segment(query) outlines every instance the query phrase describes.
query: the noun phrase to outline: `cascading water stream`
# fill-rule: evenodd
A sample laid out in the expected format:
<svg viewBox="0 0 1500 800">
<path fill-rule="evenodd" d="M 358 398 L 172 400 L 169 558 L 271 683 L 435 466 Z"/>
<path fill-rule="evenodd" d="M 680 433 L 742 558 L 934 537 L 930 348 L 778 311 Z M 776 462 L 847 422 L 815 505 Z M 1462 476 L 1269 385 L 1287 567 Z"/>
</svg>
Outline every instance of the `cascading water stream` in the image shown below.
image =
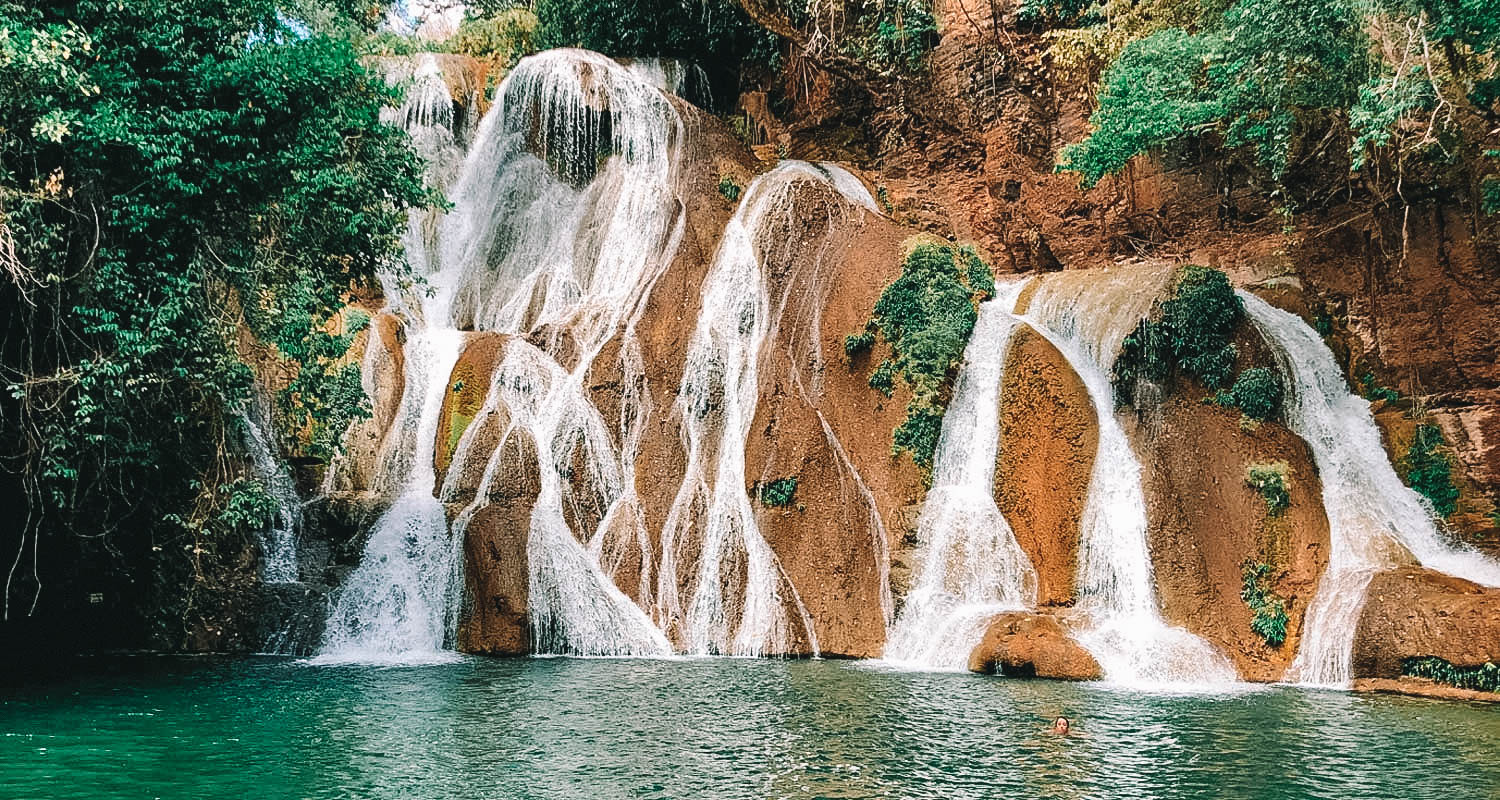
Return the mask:
<svg viewBox="0 0 1500 800">
<path fill-rule="evenodd" d="M 463 335 L 447 324 L 449 291 L 445 291 L 446 276 L 436 271 L 434 221 L 429 212 L 412 211 L 403 249 L 413 270 L 427 279 L 434 291 L 430 294 L 382 276 L 388 301 L 387 310 L 402 317 L 408 330 L 404 351 L 405 383 L 400 405 L 377 459 L 374 491 L 395 500 L 376 522 L 357 567 L 336 592 L 315 661 L 320 663 L 361 662 L 421 662 L 444 659 L 454 632 L 450 610 L 457 604 L 461 562 L 441 503 L 436 498 L 435 437 L 449 376 L 462 350 Z M 441 189 L 450 180 L 453 161 L 461 151 L 449 90 L 433 55 L 424 55 L 409 76 L 398 68 L 388 77 L 393 81 L 411 80 L 404 105 L 385 114 L 387 122 L 405 127 L 428 164 L 427 182 Z M 329 485 L 336 485 L 341 463 L 331 464 Z M 366 360 L 378 346 L 372 331 Z M 364 375 L 366 393 L 372 390 L 368 368 Z"/>
<path fill-rule="evenodd" d="M 407 384 L 398 423 L 402 428 L 391 449 L 409 457 L 387 459 L 382 483 L 401 487 L 395 501 L 376 523 L 358 566 L 339 590 L 325 630 L 316 662 L 422 662 L 441 659 L 449 638 L 449 610 L 457 600 L 458 562 L 442 504 L 432 494 L 436 478 L 433 462 L 437 423 L 450 373 L 459 356 L 463 336 L 455 329 L 417 332 L 407 343 Z"/>
<path fill-rule="evenodd" d="M 786 162 L 752 181 L 727 227 L 703 286 L 702 306 L 690 347 L 675 411 L 681 421 L 687 456 L 684 478 L 663 526 L 657 594 L 659 625 L 676 632 L 690 652 L 752 656 L 789 649 L 792 633 L 787 614 L 788 601 L 798 612 L 812 651 L 817 652 L 816 636 L 806 611 L 757 525 L 745 483 L 745 445 L 758 401 L 760 359 L 770 329 L 772 309 L 765 278 L 763 230 L 772 214 L 791 213 L 793 191 L 799 183 L 812 182 L 833 185 L 828 172 L 802 162 Z M 686 561 L 692 570 L 686 603 L 679 589 L 679 566 Z"/>
<path fill-rule="evenodd" d="M 883 659 L 898 664 L 941 669 L 964 669 L 989 620 L 997 613 L 1031 607 L 1036 602 L 1036 572 L 994 500 L 993 485 L 999 437 L 1000 392 L 1010 341 L 1020 322 L 1011 314 L 1024 282 L 997 285 L 996 298 L 982 304 L 943 423 L 934 462 L 934 483 L 926 496 L 918 523 L 918 569 L 914 585 L 888 637 Z"/>
<path fill-rule="evenodd" d="M 257 395 L 240 414 L 244 432 L 244 443 L 254 471 L 276 505 L 274 519 L 262 538 L 262 580 L 268 584 L 292 583 L 298 580 L 298 539 L 302 526 L 302 502 L 287 464 L 275 454 L 268 412 L 262 399 Z"/>
<path fill-rule="evenodd" d="M 615 586 L 611 576 L 626 551 L 639 553 L 641 603 L 649 603 L 651 548 L 635 487 L 635 462 L 642 429 L 652 409 L 635 329 L 652 286 L 674 256 L 685 225 L 676 185 L 683 122 L 663 93 L 611 59 L 583 51 L 561 50 L 526 58 L 502 85 L 455 187 L 456 208 L 444 226 L 444 271 L 452 276 L 453 323 L 513 334 L 541 334 L 542 349 L 515 338 L 507 344 L 484 407 L 460 440 L 454 455 L 455 466 L 479 457 L 488 458 L 476 497 L 455 519 L 454 536 L 460 541 L 488 500 L 505 448 L 475 454 L 474 433 L 503 414 L 509 436 L 523 431 L 536 444 L 540 489 L 532 509 L 527 542 L 532 649 L 541 652 L 593 655 L 664 655 L 672 648 L 647 615 Z M 608 424 L 588 399 L 586 384 L 600 352 L 612 339 L 619 342 L 617 360 L 623 396 L 613 439 Z M 594 530 L 572 530 L 568 509 L 604 509 Z M 442 494 L 452 498 L 458 487 L 447 486 Z"/>
<path fill-rule="evenodd" d="M 1328 564 L 1306 613 L 1299 652 L 1284 677 L 1290 682 L 1346 689 L 1352 681 L 1352 648 L 1367 586 L 1377 572 L 1414 560 L 1423 566 L 1492 587 L 1500 585 L 1500 563 L 1450 541 L 1438 530 L 1431 507 L 1418 493 L 1404 485 L 1391 466 L 1367 402 L 1350 392 L 1335 358 L 1320 336 L 1297 316 L 1274 307 L 1249 292 L 1240 291 L 1247 313 L 1275 352 L 1289 384 L 1284 410 L 1288 427 L 1304 439 L 1312 450 L 1322 485 L 1322 499 L 1329 523 L 1331 545 Z"/>
<path fill-rule="evenodd" d="M 1163 620 L 1157 604 L 1147 538 L 1147 519 L 1140 464 L 1114 411 L 1115 407 L 1109 375 L 1122 338 L 1147 314 L 1172 277 L 1171 271 L 1120 270 L 1101 273 L 1055 274 L 1041 279 L 1023 319 L 1059 349 L 1087 387 L 1098 418 L 1099 442 L 1080 528 L 1077 609 L 1082 621 L 1075 638 L 1097 659 L 1107 681 L 1129 685 L 1193 687 L 1233 682 L 1237 674 L 1227 659 L 1204 640 Z"/>
</svg>

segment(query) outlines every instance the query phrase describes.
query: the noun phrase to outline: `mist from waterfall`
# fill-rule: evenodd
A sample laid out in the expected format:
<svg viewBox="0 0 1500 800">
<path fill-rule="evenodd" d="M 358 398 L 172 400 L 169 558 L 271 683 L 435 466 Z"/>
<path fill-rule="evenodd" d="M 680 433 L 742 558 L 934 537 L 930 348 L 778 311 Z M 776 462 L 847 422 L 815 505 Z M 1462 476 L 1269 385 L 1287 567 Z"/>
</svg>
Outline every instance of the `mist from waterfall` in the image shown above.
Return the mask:
<svg viewBox="0 0 1500 800">
<path fill-rule="evenodd" d="M 1350 392 L 1335 357 L 1319 335 L 1297 316 L 1274 307 L 1249 292 L 1240 291 L 1247 313 L 1275 352 L 1288 386 L 1284 409 L 1287 426 L 1305 440 L 1312 450 L 1322 486 L 1322 501 L 1328 518 L 1331 547 L 1327 566 L 1305 616 L 1298 654 L 1285 675 L 1286 681 L 1346 689 L 1352 682 L 1352 649 L 1368 583 L 1379 572 L 1414 560 L 1422 566 L 1492 587 L 1500 586 L 1500 563 L 1452 540 L 1441 531 L 1427 499 L 1403 484 L 1390 463 L 1367 401 Z"/>
<path fill-rule="evenodd" d="M 1099 442 L 1080 528 L 1077 581 L 1079 622 L 1074 637 L 1097 659 L 1107 681 L 1134 686 L 1201 687 L 1235 681 L 1237 672 L 1225 657 L 1204 640 L 1163 620 L 1158 606 L 1147 538 L 1147 517 L 1140 465 L 1117 415 L 1109 376 L 1122 338 L 1151 312 L 1152 305 L 1170 285 L 1172 269 L 1058 273 L 1041 278 L 1022 318 L 1059 349 L 1087 388 L 1098 418 Z"/>
<path fill-rule="evenodd" d="M 997 284 L 995 297 L 981 305 L 943 422 L 934 460 L 933 485 L 926 495 L 918 522 L 917 566 L 913 587 L 889 633 L 883 659 L 901 665 L 943 669 L 966 669 L 971 651 L 978 645 L 990 620 L 998 613 L 1033 607 L 1036 603 L 1037 575 L 1028 557 L 1017 542 L 1011 526 L 993 500 L 1002 384 L 1010 343 L 1020 323 L 1012 314 L 1024 281 Z"/>
</svg>

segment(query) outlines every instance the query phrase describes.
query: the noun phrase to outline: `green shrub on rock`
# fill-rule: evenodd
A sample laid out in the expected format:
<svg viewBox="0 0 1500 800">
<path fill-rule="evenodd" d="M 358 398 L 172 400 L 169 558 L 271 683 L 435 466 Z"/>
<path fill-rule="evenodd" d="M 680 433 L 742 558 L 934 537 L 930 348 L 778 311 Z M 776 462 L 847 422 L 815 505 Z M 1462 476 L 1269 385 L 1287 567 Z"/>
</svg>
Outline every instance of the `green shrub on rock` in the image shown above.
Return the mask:
<svg viewBox="0 0 1500 800">
<path fill-rule="evenodd" d="M 778 508 L 788 507 L 794 505 L 798 480 L 796 476 L 775 479 L 764 483 L 757 482 L 753 488 L 753 493 L 762 504 L 769 507 Z"/>
<path fill-rule="evenodd" d="M 1452 464 L 1441 450 L 1447 445 L 1440 428 L 1430 423 L 1417 426 L 1413 440 L 1403 460 L 1405 483 L 1429 500 L 1438 514 L 1445 517 L 1450 515 L 1456 510 L 1459 491 L 1452 480 Z"/>
<path fill-rule="evenodd" d="M 870 375 L 869 385 L 889 398 L 893 392 L 898 375 L 912 391 L 905 421 L 893 431 L 893 456 L 908 452 L 925 476 L 929 477 L 951 385 L 977 318 L 977 304 L 994 295 L 993 272 L 973 249 L 925 241 L 908 250 L 901 276 L 887 286 L 875 305 L 871 325 L 891 347 L 893 357 L 883 360 Z M 845 339 L 845 350 L 851 356 L 875 344 L 871 326 Z"/>
<path fill-rule="evenodd" d="M 1229 390 L 1220 393 L 1216 400 L 1220 405 L 1237 407 L 1248 417 L 1257 421 L 1265 421 L 1278 417 L 1284 398 L 1284 389 L 1278 373 L 1273 369 L 1265 367 L 1256 367 L 1244 370 Z"/>
<path fill-rule="evenodd" d="M 1243 303 L 1222 271 L 1199 266 L 1188 266 L 1179 271 L 1172 296 L 1159 304 L 1150 318 L 1145 319 L 1123 340 L 1121 352 L 1115 363 L 1112 380 L 1117 403 L 1128 406 L 1134 405 L 1135 390 L 1139 382 L 1163 383 L 1180 374 L 1198 380 L 1213 390 L 1229 383 L 1237 352 L 1230 339 L 1244 316 Z"/>
<path fill-rule="evenodd" d="M 1285 641 L 1289 619 L 1285 609 L 1285 601 L 1270 590 L 1272 567 L 1266 563 L 1247 560 L 1242 566 L 1243 586 L 1241 596 L 1252 612 L 1251 629 L 1272 647 L 1278 647 Z"/>
<path fill-rule="evenodd" d="M 1285 462 L 1252 464 L 1247 468 L 1246 484 L 1256 490 L 1265 502 L 1270 516 L 1279 517 L 1290 505 L 1288 466 Z"/>
<path fill-rule="evenodd" d="M 1424 678 L 1460 688 L 1488 692 L 1500 692 L 1500 667 L 1490 661 L 1482 665 L 1470 667 L 1459 667 L 1443 659 L 1435 657 L 1405 658 L 1402 671 L 1404 675 Z"/>
</svg>

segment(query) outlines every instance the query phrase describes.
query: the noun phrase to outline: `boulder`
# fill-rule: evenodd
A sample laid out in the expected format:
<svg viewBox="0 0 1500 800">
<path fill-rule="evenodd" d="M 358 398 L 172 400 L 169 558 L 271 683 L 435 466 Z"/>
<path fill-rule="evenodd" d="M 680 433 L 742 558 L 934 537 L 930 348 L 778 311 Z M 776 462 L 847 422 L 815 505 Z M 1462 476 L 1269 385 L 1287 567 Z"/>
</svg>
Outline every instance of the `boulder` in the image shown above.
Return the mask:
<svg viewBox="0 0 1500 800">
<path fill-rule="evenodd" d="M 968 668 L 974 672 L 1019 677 L 1037 677 L 1070 680 L 1098 680 L 1102 678 L 1102 670 L 1093 656 L 1068 634 L 1056 616 L 1026 612 L 1011 612 L 998 615 L 991 622 L 980 644 L 972 651 Z"/>
<path fill-rule="evenodd" d="M 529 572 L 527 549 L 531 513 L 539 487 L 535 445 L 526 432 L 513 429 L 500 445 L 501 466 L 487 496 L 462 529 L 455 524 L 455 535 L 463 535 L 464 571 L 466 602 L 458 633 L 458 648 L 465 652 L 498 655 L 523 655 L 530 651 L 528 606 Z M 449 506 L 450 516 L 456 517 L 463 509 L 456 504 Z"/>
<path fill-rule="evenodd" d="M 1402 662 L 1407 658 L 1438 657 L 1460 667 L 1478 666 L 1488 662 L 1500 663 L 1500 591 L 1419 567 L 1403 567 L 1379 573 L 1371 580 L 1357 627 L 1353 656 L 1354 675 L 1359 678 L 1398 678 L 1402 673 Z"/>
</svg>

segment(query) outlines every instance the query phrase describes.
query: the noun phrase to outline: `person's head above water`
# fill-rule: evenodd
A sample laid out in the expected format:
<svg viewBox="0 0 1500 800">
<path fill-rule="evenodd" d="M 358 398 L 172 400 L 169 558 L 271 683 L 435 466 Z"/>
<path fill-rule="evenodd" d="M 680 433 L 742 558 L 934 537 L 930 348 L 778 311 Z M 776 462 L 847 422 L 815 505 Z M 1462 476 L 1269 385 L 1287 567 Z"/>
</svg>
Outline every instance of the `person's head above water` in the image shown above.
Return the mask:
<svg viewBox="0 0 1500 800">
<path fill-rule="evenodd" d="M 1052 726 L 1052 730 L 1057 733 L 1068 733 L 1070 729 L 1070 721 L 1065 716 L 1058 716 L 1055 720 Z"/>
</svg>

